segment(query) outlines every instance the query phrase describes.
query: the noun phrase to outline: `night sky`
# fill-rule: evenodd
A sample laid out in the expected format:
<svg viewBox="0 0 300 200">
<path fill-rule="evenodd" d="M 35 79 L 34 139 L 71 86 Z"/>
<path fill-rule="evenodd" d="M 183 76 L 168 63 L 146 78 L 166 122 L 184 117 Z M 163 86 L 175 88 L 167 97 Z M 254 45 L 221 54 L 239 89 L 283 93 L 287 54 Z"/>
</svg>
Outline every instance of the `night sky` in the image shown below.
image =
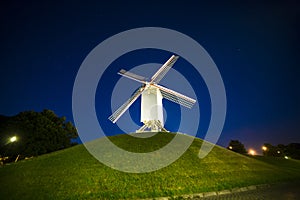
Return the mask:
<svg viewBox="0 0 300 200">
<path fill-rule="evenodd" d="M 186 34 L 201 44 L 210 55 L 216 64 L 223 78 L 227 97 L 227 115 L 223 133 L 217 143 L 226 147 L 231 139 L 238 139 L 248 147 L 259 149 L 262 144 L 266 142 L 276 145 L 280 143 L 286 144 L 294 142 L 300 142 L 300 92 L 299 87 L 300 63 L 299 58 L 300 46 L 300 4 L 296 1 L 291 1 L 287 4 L 283 1 L 264 3 L 260 1 L 256 3 L 238 3 L 238 1 L 225 2 L 199 3 L 195 1 L 172 1 L 168 2 L 152 1 L 148 3 L 125 1 L 120 2 L 104 3 L 100 1 L 42 1 L 0 1 L 0 23 L 1 27 L 0 38 L 0 89 L 1 93 L 0 106 L 0 114 L 10 116 L 26 110 L 41 111 L 45 108 L 53 110 L 58 116 L 66 116 L 68 120 L 73 121 L 72 110 L 72 91 L 76 75 L 83 61 L 90 51 L 107 38 L 125 30 L 141 27 L 162 27 L 172 29 Z M 121 68 L 129 69 L 134 65 L 146 63 L 164 63 L 173 53 L 151 50 L 143 52 L 138 51 L 123 56 L 116 60 L 106 73 L 108 79 L 113 85 L 120 77 L 115 73 Z M 209 122 L 209 97 L 204 88 L 197 88 L 200 90 L 198 98 L 200 106 L 203 110 L 201 126 L 198 136 L 203 138 Z M 99 111 L 97 115 L 103 126 L 115 133 L 119 130 L 109 122 L 104 120 L 112 113 Z M 170 119 L 166 125 L 171 130 L 176 130 L 178 119 Z M 138 107 L 138 102 L 129 110 L 134 119 L 138 124 L 138 116 L 134 114 Z M 178 106 L 163 101 L 170 110 L 179 110 Z M 96 99 L 99 103 L 101 94 L 101 88 L 97 88 Z M 185 64 L 183 59 L 173 66 L 179 68 Z M 164 84 L 174 90 L 174 85 Z M 110 89 L 107 94 L 112 94 Z M 127 91 L 132 94 L 135 91 Z"/>
</svg>

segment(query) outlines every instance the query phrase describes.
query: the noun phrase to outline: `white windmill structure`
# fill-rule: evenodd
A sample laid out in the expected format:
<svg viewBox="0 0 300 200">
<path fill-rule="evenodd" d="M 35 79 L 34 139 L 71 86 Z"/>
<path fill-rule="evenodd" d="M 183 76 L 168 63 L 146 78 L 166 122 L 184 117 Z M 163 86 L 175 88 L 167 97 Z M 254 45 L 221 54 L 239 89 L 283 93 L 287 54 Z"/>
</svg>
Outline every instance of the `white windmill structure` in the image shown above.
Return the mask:
<svg viewBox="0 0 300 200">
<path fill-rule="evenodd" d="M 180 56 L 173 55 L 152 77 L 148 83 L 146 78 L 127 71 L 123 69 L 118 72 L 118 74 L 141 83 L 144 84 L 139 88 L 138 88 L 134 94 L 120 107 L 108 118 L 114 123 L 119 119 L 122 115 L 137 99 L 141 94 L 141 121 L 144 125 L 136 132 L 152 131 L 150 132 L 167 131 L 164 127 L 162 98 L 165 98 L 171 101 L 179 104 L 188 108 L 192 107 L 196 101 L 196 100 L 169 89 L 158 84 L 174 64 Z"/>
</svg>

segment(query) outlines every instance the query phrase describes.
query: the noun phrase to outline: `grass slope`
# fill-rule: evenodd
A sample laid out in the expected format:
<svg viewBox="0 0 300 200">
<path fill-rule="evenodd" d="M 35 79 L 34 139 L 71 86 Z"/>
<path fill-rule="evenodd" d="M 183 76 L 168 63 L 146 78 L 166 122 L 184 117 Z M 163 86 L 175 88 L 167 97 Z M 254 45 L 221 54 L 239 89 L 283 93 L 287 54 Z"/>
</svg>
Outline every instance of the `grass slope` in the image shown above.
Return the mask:
<svg viewBox="0 0 300 200">
<path fill-rule="evenodd" d="M 300 162 L 296 160 L 291 160 L 266 158 L 254 158 L 241 155 L 217 146 L 216 145 L 209 155 L 203 159 L 199 159 L 197 155 L 203 140 L 197 139 L 196 138 L 190 148 L 185 152 L 181 158 L 169 166 L 154 172 L 141 174 L 124 173 L 119 171 L 114 170 L 100 163 L 87 152 L 83 145 L 78 145 L 71 148 L 38 157 L 28 160 L 4 166 L 0 168 L 0 197 L 6 199 L 115 199 L 124 198 L 128 199 L 178 195 L 228 189 L 232 188 L 258 184 L 290 181 L 299 180 L 300 176 Z M 145 139 L 132 137 L 127 135 L 121 135 L 110 137 L 110 140 L 119 146 L 127 150 L 137 152 L 146 152 L 155 150 L 167 144 L 174 136 L 174 134 L 168 133 L 160 133 L 152 137 Z"/>
</svg>

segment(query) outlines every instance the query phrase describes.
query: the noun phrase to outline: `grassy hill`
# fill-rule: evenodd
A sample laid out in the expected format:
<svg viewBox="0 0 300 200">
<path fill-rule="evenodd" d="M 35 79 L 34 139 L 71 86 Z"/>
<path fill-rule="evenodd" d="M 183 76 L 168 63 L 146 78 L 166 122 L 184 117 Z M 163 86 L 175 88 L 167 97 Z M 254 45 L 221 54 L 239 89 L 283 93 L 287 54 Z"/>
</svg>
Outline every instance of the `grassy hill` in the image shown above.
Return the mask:
<svg viewBox="0 0 300 200">
<path fill-rule="evenodd" d="M 88 153 L 83 145 L 78 145 L 71 148 L 12 164 L 0 167 L 0 198 L 9 199 L 114 199 L 125 198 L 130 199 L 177 195 L 221 190 L 258 184 L 280 182 L 286 182 L 300 180 L 300 162 L 296 160 L 255 158 L 241 155 L 220 147 L 216 145 L 209 155 L 203 159 L 199 159 L 197 155 L 203 140 L 197 139 L 196 138 L 190 148 L 184 153 L 182 157 L 172 164 L 155 172 L 140 174 L 124 173 L 110 168 L 100 163 Z M 129 151 L 138 152 L 148 152 L 157 149 L 171 141 L 175 134 L 169 133 L 160 133 L 150 138 L 136 138 L 126 135 L 119 135 L 108 138 L 120 147 Z"/>
</svg>

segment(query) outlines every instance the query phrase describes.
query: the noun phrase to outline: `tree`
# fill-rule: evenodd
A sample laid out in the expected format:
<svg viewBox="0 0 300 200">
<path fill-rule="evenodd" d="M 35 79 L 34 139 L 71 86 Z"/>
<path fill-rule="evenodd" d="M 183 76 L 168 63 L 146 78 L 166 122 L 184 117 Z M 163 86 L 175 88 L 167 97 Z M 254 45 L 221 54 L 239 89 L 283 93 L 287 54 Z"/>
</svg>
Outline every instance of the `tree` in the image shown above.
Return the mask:
<svg viewBox="0 0 300 200">
<path fill-rule="evenodd" d="M 274 146 L 268 143 L 264 143 L 265 150 L 263 150 L 263 155 L 266 156 L 277 156 L 277 148 Z"/>
<path fill-rule="evenodd" d="M 290 144 L 286 146 L 286 155 L 289 157 L 296 159 L 300 159 L 300 143 L 290 143 Z"/>
<path fill-rule="evenodd" d="M 266 143 L 265 142 L 264 147 L 266 147 L 264 151 L 263 150 L 263 155 L 266 156 L 279 157 L 283 157 L 287 156 L 287 157 L 296 159 L 300 159 L 300 144 L 298 143 L 292 143 L 287 145 L 279 144 L 276 146 L 274 146 L 268 143 Z"/>
<path fill-rule="evenodd" d="M 238 153 L 244 154 L 248 153 L 247 152 L 243 144 L 238 140 L 231 140 L 228 147 L 227 147 L 228 149 Z"/>
<path fill-rule="evenodd" d="M 1 156 L 6 156 L 15 157 L 20 154 L 24 157 L 35 156 L 51 152 L 69 147 L 73 145 L 72 140 L 78 137 L 76 129 L 71 122 L 66 122 L 66 117 L 58 117 L 53 111 L 49 110 L 43 110 L 42 112 L 26 111 L 22 112 L 15 116 L 7 118 L 4 117 L 0 118 L 0 133 L 1 145 L 0 152 Z M 15 135 L 20 139 L 12 144 L 6 142 L 10 136 Z"/>
</svg>

